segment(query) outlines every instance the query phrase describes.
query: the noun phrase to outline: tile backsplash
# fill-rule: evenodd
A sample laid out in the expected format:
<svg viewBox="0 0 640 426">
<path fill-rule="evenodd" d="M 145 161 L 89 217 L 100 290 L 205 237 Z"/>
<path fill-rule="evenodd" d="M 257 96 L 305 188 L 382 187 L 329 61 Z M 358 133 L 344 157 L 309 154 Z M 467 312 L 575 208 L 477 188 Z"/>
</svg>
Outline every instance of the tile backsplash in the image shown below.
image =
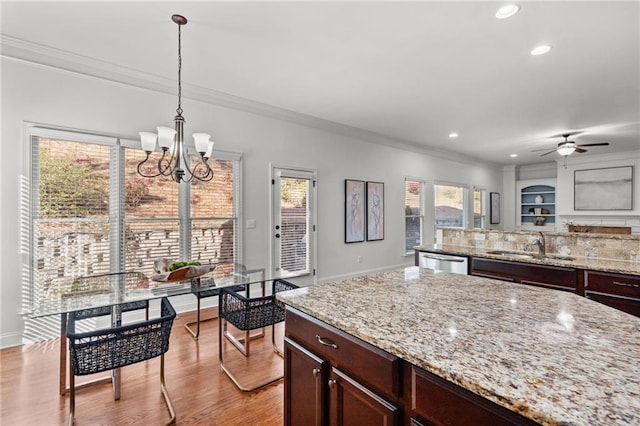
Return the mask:
<svg viewBox="0 0 640 426">
<path fill-rule="evenodd" d="M 547 253 L 590 258 L 609 259 L 640 262 L 640 235 L 586 234 L 562 232 L 544 232 Z M 484 249 L 504 250 L 528 252 L 537 252 L 537 247 L 532 242 L 541 236 L 538 232 L 516 231 L 511 232 L 507 231 L 449 228 L 438 228 L 437 233 L 438 244 L 470 247 Z"/>
</svg>

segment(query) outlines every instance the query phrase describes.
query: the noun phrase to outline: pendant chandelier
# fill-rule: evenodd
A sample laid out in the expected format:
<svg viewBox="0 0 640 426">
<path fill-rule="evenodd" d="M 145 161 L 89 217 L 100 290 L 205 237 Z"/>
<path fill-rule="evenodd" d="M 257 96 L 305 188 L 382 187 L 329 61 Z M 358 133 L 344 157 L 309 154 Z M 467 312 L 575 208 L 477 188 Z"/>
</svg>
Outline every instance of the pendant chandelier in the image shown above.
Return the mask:
<svg viewBox="0 0 640 426">
<path fill-rule="evenodd" d="M 149 178 L 161 176 L 170 176 L 177 184 L 182 181 L 189 182 L 193 179 L 201 181 L 210 181 L 213 177 L 213 171 L 208 162 L 212 154 L 214 142 L 210 140 L 210 135 L 203 133 L 193 133 L 196 150 L 201 157 L 195 161 L 193 168 L 189 166 L 190 160 L 183 139 L 183 130 L 185 121 L 182 115 L 181 98 L 181 69 L 182 65 L 181 48 L 181 26 L 186 25 L 187 20 L 184 16 L 172 14 L 172 21 L 178 25 L 178 106 L 176 110 L 177 114 L 174 119 L 174 128 L 164 127 L 157 127 L 157 133 L 145 132 L 140 132 L 141 144 L 146 154 L 146 158 L 138 164 L 137 169 L 139 175 Z M 156 148 L 156 140 L 162 151 L 162 155 L 155 166 L 150 162 L 145 166 L 149 160 L 151 154 Z"/>
</svg>

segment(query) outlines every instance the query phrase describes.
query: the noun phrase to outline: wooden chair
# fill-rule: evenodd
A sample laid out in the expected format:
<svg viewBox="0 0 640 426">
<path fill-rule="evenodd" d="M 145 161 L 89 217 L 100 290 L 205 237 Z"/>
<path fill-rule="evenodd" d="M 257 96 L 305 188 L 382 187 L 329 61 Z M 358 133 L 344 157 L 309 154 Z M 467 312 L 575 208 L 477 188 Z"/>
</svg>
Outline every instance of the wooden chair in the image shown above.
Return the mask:
<svg viewBox="0 0 640 426">
<path fill-rule="evenodd" d="M 284 321 L 284 305 L 276 300 L 276 293 L 297 288 L 299 287 L 282 279 L 272 281 L 272 295 L 250 298 L 242 295 L 229 288 L 222 288 L 219 297 L 219 357 L 220 367 L 231 379 L 242 392 L 251 392 L 281 380 L 283 375 L 276 377 L 252 387 L 247 387 L 241 384 L 234 374 L 224 365 L 223 352 L 223 337 L 227 338 L 245 357 L 250 357 L 250 341 L 256 337 L 260 337 L 264 335 L 250 336 L 250 331 L 271 326 L 271 336 L 274 352 L 282 357 L 283 353 L 277 346 L 275 340 L 275 324 Z M 244 338 L 236 338 L 226 329 L 229 322 L 237 329 L 244 331 Z"/>
<path fill-rule="evenodd" d="M 161 391 L 170 414 L 171 418 L 167 424 L 174 424 L 176 417 L 174 409 L 165 385 L 164 372 L 164 355 L 169 347 L 169 337 L 176 312 L 166 297 L 161 299 L 161 310 L 160 317 L 123 326 L 113 327 L 82 333 L 75 333 L 77 318 L 76 313 L 70 314 L 67 336 L 69 345 L 70 363 L 69 381 L 70 385 L 70 399 L 69 426 L 73 425 L 75 413 L 75 376 L 87 375 L 119 368 L 160 356 L 160 377 Z"/>
</svg>

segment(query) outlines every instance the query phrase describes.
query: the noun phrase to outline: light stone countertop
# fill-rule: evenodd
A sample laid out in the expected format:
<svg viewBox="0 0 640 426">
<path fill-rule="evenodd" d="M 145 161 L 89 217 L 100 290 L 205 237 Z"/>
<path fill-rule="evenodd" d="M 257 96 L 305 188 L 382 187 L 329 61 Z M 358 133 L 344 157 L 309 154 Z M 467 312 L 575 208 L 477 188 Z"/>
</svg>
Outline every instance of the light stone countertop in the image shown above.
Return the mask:
<svg viewBox="0 0 640 426">
<path fill-rule="evenodd" d="M 549 258 L 541 259 L 535 258 L 535 253 L 513 251 L 511 252 L 532 255 L 532 257 L 527 259 L 506 256 L 490 253 L 501 249 L 489 248 L 479 248 L 464 246 L 442 245 L 437 245 L 436 247 L 420 246 L 414 248 L 419 251 L 466 256 L 471 256 L 496 259 L 507 261 L 566 267 L 597 271 L 619 273 L 635 275 L 640 275 L 640 262 L 635 262 L 620 260 L 600 258 L 590 258 L 575 256 L 570 256 L 573 260 L 568 262 L 561 259 L 554 260 L 553 256 L 563 257 L 556 254 L 549 254 Z"/>
<path fill-rule="evenodd" d="M 279 300 L 314 317 L 522 415 L 543 424 L 588 425 L 640 425 L 640 319 L 575 294 L 477 277 L 444 273 L 416 267 L 402 269 L 306 287 L 277 294 Z"/>
</svg>

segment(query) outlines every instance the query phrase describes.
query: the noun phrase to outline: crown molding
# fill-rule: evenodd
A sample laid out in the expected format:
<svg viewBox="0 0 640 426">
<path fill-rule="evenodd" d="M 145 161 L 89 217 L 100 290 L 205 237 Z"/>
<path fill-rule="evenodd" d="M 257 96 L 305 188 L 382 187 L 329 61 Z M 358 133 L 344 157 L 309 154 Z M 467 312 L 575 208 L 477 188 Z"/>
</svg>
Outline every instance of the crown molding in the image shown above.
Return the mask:
<svg viewBox="0 0 640 426">
<path fill-rule="evenodd" d="M 500 166 L 496 163 L 489 163 L 467 155 L 412 141 L 391 137 L 359 128 L 278 107 L 195 85 L 182 82 L 182 96 L 193 100 L 259 115 L 338 134 L 372 143 L 468 164 L 476 164 L 480 161 L 491 166 Z M 72 73 L 171 95 L 175 94 L 175 80 L 120 65 L 55 48 L 0 34 L 1 57 Z"/>
</svg>

